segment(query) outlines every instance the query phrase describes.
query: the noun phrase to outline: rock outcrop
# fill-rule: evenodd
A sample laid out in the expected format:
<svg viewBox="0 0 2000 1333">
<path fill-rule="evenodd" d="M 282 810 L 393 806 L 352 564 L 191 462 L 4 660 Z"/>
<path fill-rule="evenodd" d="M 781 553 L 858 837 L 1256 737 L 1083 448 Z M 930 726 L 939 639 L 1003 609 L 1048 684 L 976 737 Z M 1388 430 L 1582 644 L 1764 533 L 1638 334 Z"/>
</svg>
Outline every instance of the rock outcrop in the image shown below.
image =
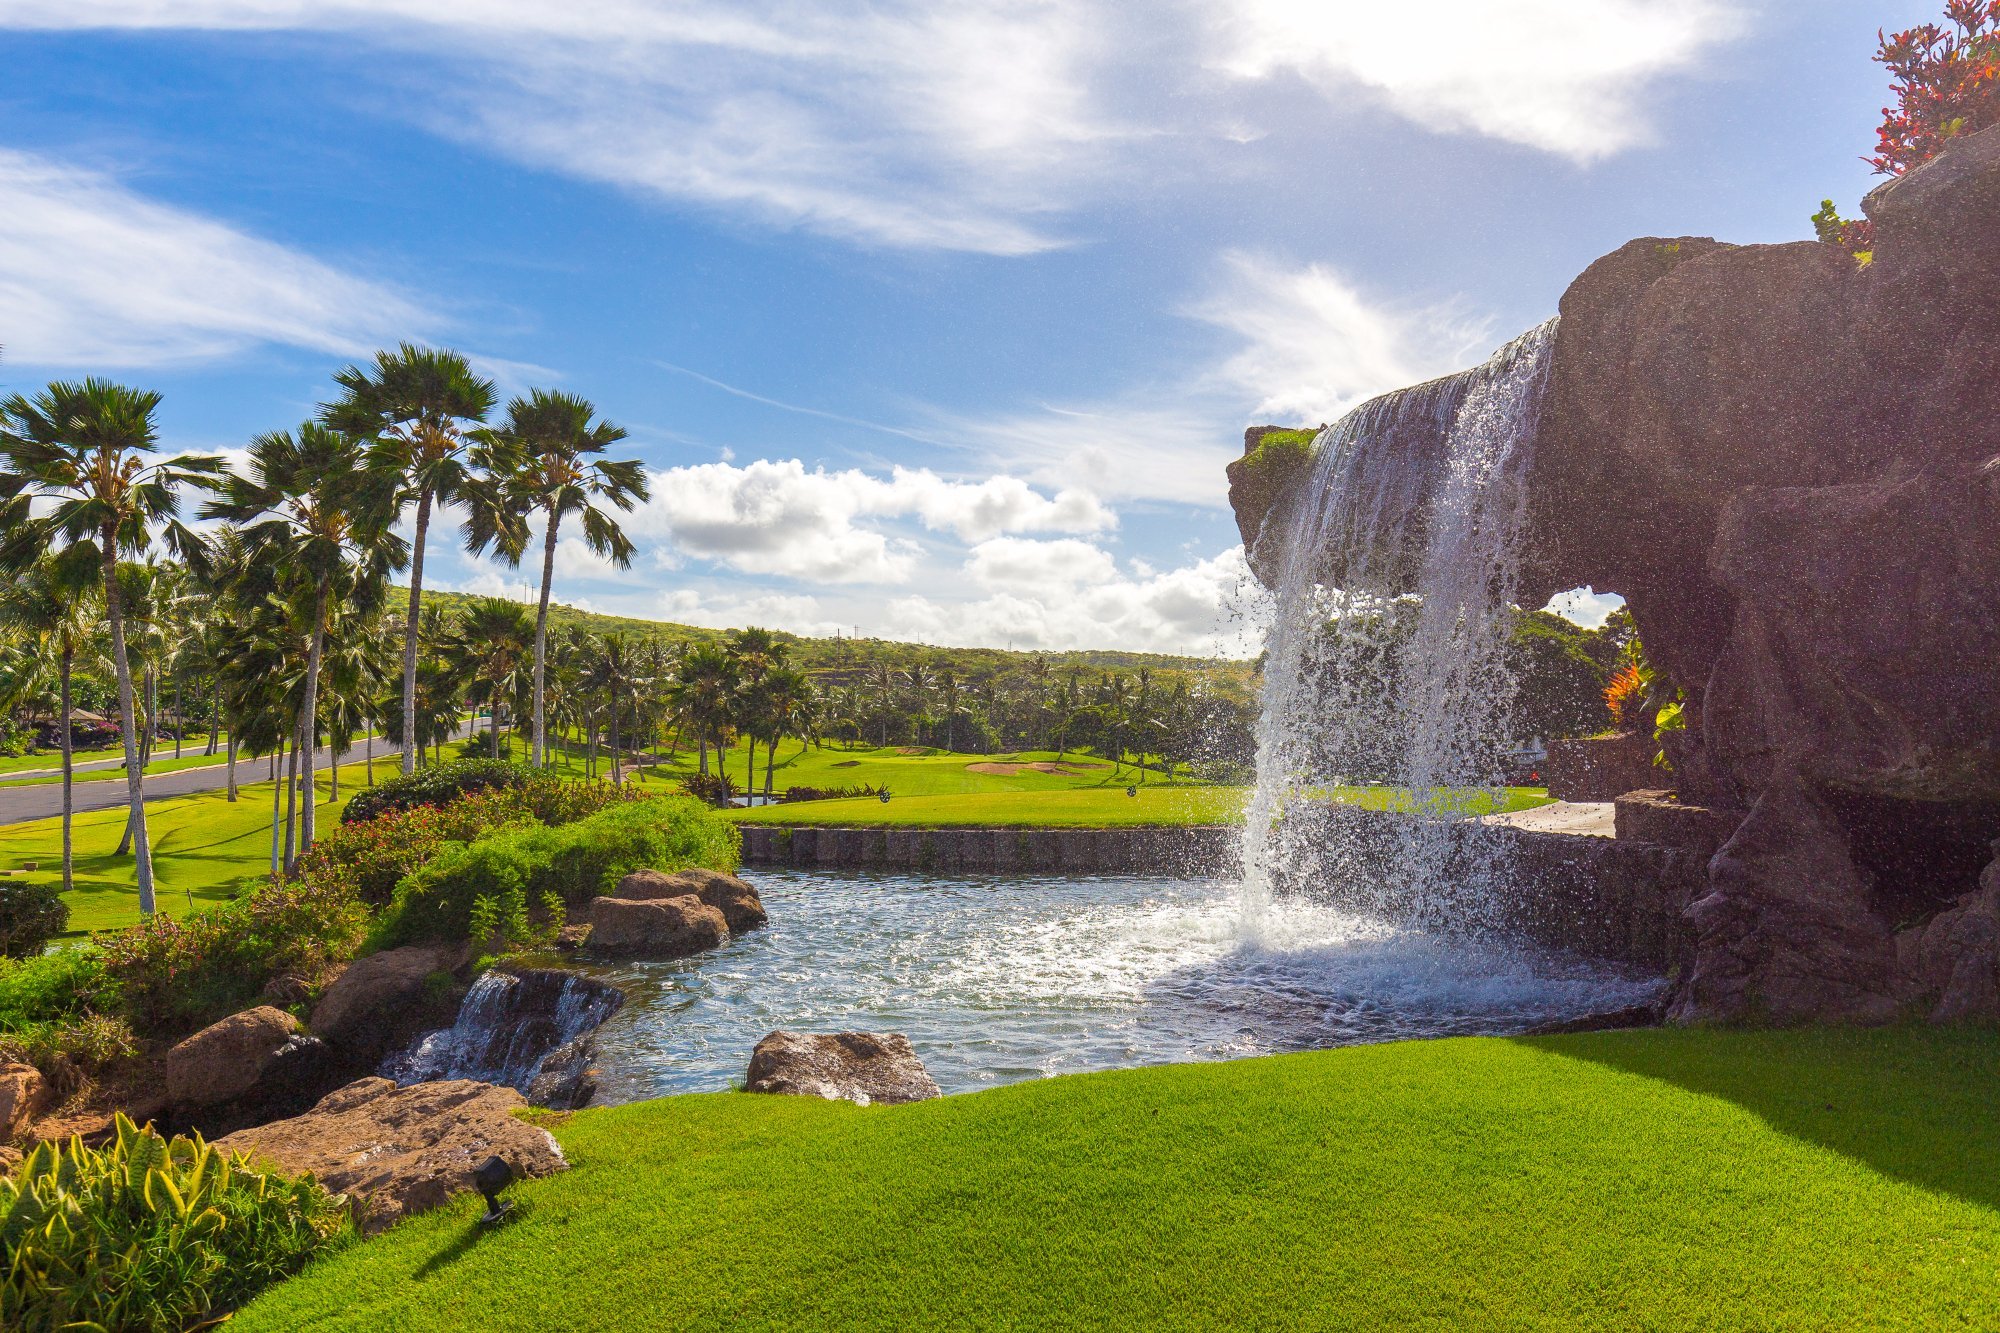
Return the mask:
<svg viewBox="0 0 2000 1333">
<path fill-rule="evenodd" d="M 729 939 L 729 929 L 722 913 L 691 893 L 672 898 L 636 900 L 613 897 L 599 898 L 591 905 L 589 947 L 595 952 L 608 955 L 671 958 L 687 956 L 720 946 Z"/>
<path fill-rule="evenodd" d="M 221 1105 L 248 1094 L 278 1062 L 290 1043 L 300 1035 L 300 1024 L 291 1014 L 268 1005 L 228 1016 L 182 1040 L 169 1051 L 165 1060 L 165 1076 L 169 1101 L 177 1107 L 198 1108 Z"/>
<path fill-rule="evenodd" d="M 775 1031 L 757 1043 L 748 1067 L 746 1088 L 749 1092 L 791 1094 L 852 1101 L 861 1105 L 922 1101 L 942 1095 L 904 1035 L 855 1032 L 812 1034 Z"/>
<path fill-rule="evenodd" d="M 10 1143 L 21 1135 L 41 1111 L 47 1095 L 46 1081 L 34 1065 L 22 1062 L 0 1063 L 0 1144 Z"/>
<path fill-rule="evenodd" d="M 1696 949 L 1671 1010 L 1676 1020 L 1884 1021 L 1906 1014 L 1959 1022 L 1995 1006 L 1993 870 L 2000 831 L 2000 335 L 2000 126 L 1961 139 L 1935 160 L 1876 190 L 1863 204 L 1878 232 L 1870 265 L 1820 243 L 1738 246 L 1693 237 L 1638 239 L 1591 265 L 1566 292 L 1528 479 L 1523 604 L 1581 585 L 1624 595 L 1652 661 L 1683 694 L 1687 732 L 1667 738 L 1679 797 L 1730 822 L 1691 914 Z M 1275 568 L 1273 498 L 1245 482 L 1238 514 L 1260 574 Z"/>
<path fill-rule="evenodd" d="M 465 950 L 442 946 L 412 945 L 368 955 L 347 966 L 325 989 L 308 1020 L 314 1035 L 371 1061 L 406 1042 L 435 1019 L 440 1005 L 455 1005 L 457 999 L 435 981 L 463 964 Z"/>
<path fill-rule="evenodd" d="M 402 1089 L 386 1078 L 365 1078 L 334 1091 L 304 1114 L 233 1133 L 216 1140 L 218 1149 L 244 1153 L 291 1173 L 310 1172 L 330 1190 L 352 1196 L 358 1223 L 371 1235 L 407 1216 L 426 1211 L 473 1189 L 472 1172 L 490 1155 L 499 1155 L 522 1177 L 544 1176 L 567 1168 L 561 1149 L 548 1133 L 513 1114 L 527 1104 L 516 1090 L 465 1080 L 422 1083 Z"/>
<path fill-rule="evenodd" d="M 485 973 L 472 985 L 452 1025 L 429 1033 L 384 1061 L 378 1072 L 402 1085 L 446 1079 L 470 1079 L 516 1088 L 537 1105 L 565 1110 L 583 1106 L 595 1091 L 595 1031 L 624 1004 L 625 994 L 617 986 L 566 970 L 508 966 Z"/>
<path fill-rule="evenodd" d="M 704 868 L 696 868 L 670 873 L 645 869 L 623 876 L 611 897 L 627 900 L 649 900 L 672 899 L 691 894 L 723 914 L 729 933 L 738 934 L 766 925 L 768 917 L 755 888 L 737 876 Z"/>
</svg>

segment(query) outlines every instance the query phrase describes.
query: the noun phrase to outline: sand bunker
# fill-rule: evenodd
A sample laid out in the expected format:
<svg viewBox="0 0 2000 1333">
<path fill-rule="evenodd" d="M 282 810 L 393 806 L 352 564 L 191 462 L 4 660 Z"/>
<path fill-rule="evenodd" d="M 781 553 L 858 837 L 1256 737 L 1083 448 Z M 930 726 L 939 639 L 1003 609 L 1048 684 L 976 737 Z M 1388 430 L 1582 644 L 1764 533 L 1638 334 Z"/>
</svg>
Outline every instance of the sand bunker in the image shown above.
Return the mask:
<svg viewBox="0 0 2000 1333">
<path fill-rule="evenodd" d="M 1036 761 L 1023 763 L 991 762 L 972 763 L 966 766 L 969 772 L 1007 776 L 1028 772 L 1058 775 L 1072 775 L 1087 770 L 1108 767 L 1102 763 L 1078 762 L 1059 763 L 1051 761 Z"/>
</svg>

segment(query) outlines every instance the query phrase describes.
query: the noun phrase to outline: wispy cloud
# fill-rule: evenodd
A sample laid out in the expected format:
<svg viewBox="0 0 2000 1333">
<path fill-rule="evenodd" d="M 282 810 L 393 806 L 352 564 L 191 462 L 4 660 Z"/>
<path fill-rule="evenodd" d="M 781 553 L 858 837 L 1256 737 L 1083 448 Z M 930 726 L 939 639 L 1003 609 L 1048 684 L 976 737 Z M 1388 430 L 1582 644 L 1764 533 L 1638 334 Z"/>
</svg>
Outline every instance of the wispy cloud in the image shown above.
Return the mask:
<svg viewBox="0 0 2000 1333">
<path fill-rule="evenodd" d="M 45 366 L 125 367 L 210 359 L 262 343 L 285 344 L 353 357 L 386 340 L 419 334 L 439 321 L 408 296 L 386 285 L 351 275 L 303 254 L 198 215 L 148 200 L 106 175 L 67 167 L 32 154 L 0 149 L 0 340 L 11 360 Z"/>
<path fill-rule="evenodd" d="M 1255 85 L 1303 77 L 1336 107 L 1379 104 L 1428 129 L 1480 134 L 1587 161 L 1646 140 L 1652 90 L 1737 31 L 1744 0 L 1435 0 L 1421 9 L 1319 0 L 1191 0 L 1136 7 L 1110 0 L 888 0 L 863 6 L 764 0 L 575 0 L 559 5 L 512 0 L 0 0 L 0 24 L 17 27 L 325 31 L 371 48 L 377 63 L 445 66 L 443 77 L 407 81 L 398 103 L 436 130 L 530 164 L 685 204 L 873 245 L 1020 255 L 1067 244 L 1073 211 L 1130 183 L 1190 168 L 1179 152 L 1195 140 L 1255 141 Z"/>
</svg>

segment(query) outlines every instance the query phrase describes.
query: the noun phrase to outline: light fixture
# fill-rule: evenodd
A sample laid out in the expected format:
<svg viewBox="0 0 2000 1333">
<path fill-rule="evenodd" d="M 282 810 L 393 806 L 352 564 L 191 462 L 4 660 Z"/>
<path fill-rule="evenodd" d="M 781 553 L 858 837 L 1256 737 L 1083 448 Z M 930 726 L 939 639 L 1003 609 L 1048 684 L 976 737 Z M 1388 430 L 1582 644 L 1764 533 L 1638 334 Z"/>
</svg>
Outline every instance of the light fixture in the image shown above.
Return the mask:
<svg viewBox="0 0 2000 1333">
<path fill-rule="evenodd" d="M 502 1201 L 496 1196 L 513 1183 L 516 1177 L 513 1168 L 501 1156 L 493 1155 L 486 1159 L 473 1173 L 473 1182 L 487 1202 L 488 1210 L 479 1220 L 480 1225 L 489 1225 L 498 1221 L 513 1209 L 512 1201 Z"/>
<path fill-rule="evenodd" d="M 883 803 L 888 803 L 891 798 L 891 793 L 885 790 L 879 793 L 879 800 Z"/>
<path fill-rule="evenodd" d="M 1129 785 L 1126 789 L 1126 796 L 1136 798 L 1138 792 L 1136 785 Z"/>
</svg>

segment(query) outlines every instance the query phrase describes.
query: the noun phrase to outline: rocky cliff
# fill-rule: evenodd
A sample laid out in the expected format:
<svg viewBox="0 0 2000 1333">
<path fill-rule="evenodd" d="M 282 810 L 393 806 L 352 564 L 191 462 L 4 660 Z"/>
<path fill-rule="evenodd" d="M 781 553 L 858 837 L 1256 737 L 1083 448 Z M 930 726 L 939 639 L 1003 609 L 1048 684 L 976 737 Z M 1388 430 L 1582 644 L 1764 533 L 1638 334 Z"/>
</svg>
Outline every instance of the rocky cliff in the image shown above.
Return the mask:
<svg viewBox="0 0 2000 1333">
<path fill-rule="evenodd" d="M 1969 137 L 1933 162 L 1878 189 L 1863 204 L 1879 237 L 1870 265 L 1820 243 L 1735 246 L 1704 238 L 1638 239 L 1591 265 L 1567 291 L 1530 474 L 1525 604 L 1579 585 L 1624 595 L 1654 660 L 1686 694 L 1690 730 L 1671 747 L 1682 798 L 1728 812 L 1737 830 L 1709 862 L 1708 891 L 1691 908 L 1698 946 L 1674 1006 L 1681 1020 L 1885 1021 L 1904 1014 L 2000 1020 L 2000 868 L 1985 870 L 2000 857 L 2000 127 Z M 1232 470 L 1232 499 L 1260 574 L 1277 562 L 1263 537 L 1306 462 L 1254 458 Z"/>
</svg>

